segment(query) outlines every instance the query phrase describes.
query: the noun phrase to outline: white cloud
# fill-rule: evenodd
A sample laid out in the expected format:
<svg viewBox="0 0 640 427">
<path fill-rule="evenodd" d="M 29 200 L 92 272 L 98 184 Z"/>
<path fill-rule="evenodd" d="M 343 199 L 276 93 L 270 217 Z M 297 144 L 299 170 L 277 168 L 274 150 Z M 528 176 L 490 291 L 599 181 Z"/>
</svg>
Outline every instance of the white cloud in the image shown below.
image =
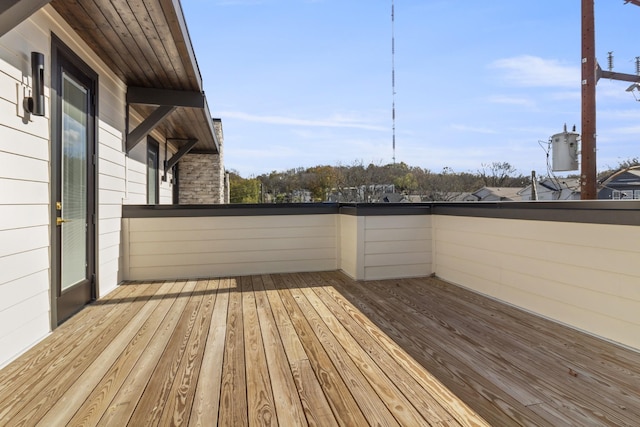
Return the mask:
<svg viewBox="0 0 640 427">
<path fill-rule="evenodd" d="M 219 114 L 223 119 L 233 119 L 251 122 L 278 125 L 283 125 L 305 127 L 347 128 L 352 128 L 364 130 L 379 131 L 388 131 L 388 127 L 373 124 L 363 121 L 342 116 L 334 116 L 327 119 L 303 119 L 292 117 L 265 115 L 258 115 L 235 111 L 219 112 Z"/>
<path fill-rule="evenodd" d="M 518 86 L 535 87 L 579 87 L 581 71 L 579 65 L 572 65 L 552 59 L 547 59 L 535 56 L 527 55 L 514 56 L 516 57 L 499 59 L 489 64 L 489 68 L 494 68 L 502 71 L 505 79 Z"/>
</svg>

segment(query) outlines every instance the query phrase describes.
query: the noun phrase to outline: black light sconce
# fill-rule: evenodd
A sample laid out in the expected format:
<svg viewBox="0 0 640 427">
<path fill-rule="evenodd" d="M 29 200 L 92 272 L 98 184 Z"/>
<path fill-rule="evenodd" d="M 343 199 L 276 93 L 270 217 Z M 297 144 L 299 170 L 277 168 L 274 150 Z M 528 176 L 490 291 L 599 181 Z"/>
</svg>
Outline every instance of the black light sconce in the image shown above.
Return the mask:
<svg viewBox="0 0 640 427">
<path fill-rule="evenodd" d="M 31 52 L 32 85 L 32 96 L 27 99 L 27 110 L 32 114 L 38 116 L 44 116 L 45 112 L 44 80 L 44 54 L 37 52 Z"/>
</svg>

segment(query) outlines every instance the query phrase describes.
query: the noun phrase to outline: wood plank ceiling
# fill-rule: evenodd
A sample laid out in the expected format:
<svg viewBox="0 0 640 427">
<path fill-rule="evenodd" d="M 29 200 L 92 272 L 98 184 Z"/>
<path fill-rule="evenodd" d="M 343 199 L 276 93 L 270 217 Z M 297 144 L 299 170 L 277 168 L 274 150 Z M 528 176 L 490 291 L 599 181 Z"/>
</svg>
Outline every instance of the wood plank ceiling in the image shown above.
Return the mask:
<svg viewBox="0 0 640 427">
<path fill-rule="evenodd" d="M 179 0 L 54 0 L 50 3 L 94 51 L 129 87 L 138 87 L 203 92 L 202 80 L 189 36 Z M 200 152 L 219 153 L 219 147 L 214 132 L 209 110 L 205 100 L 205 108 L 178 107 L 157 129 L 166 137 L 180 140 L 197 139 L 198 143 L 194 149 Z M 131 105 L 143 117 L 147 117 L 153 109 L 148 106 Z"/>
</svg>

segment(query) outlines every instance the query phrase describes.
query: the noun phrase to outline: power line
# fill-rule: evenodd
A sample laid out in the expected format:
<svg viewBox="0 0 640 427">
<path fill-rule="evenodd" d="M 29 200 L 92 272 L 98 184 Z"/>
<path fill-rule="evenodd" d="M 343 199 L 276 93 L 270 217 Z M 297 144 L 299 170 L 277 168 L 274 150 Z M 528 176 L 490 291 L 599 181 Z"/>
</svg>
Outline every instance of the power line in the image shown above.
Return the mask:
<svg viewBox="0 0 640 427">
<path fill-rule="evenodd" d="M 395 31 L 394 27 L 395 23 L 394 10 L 394 1 L 392 0 L 391 3 L 391 53 L 392 67 L 391 71 L 392 93 L 392 143 L 393 155 L 392 159 L 394 164 L 396 163 L 396 126 L 395 97 L 396 93 L 395 84 Z"/>
</svg>

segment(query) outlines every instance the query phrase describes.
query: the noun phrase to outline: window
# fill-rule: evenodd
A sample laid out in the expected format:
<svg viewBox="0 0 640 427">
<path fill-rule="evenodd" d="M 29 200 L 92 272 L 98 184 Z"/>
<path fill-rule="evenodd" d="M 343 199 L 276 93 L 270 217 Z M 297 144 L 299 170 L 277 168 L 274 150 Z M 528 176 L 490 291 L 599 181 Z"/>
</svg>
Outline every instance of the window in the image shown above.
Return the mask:
<svg viewBox="0 0 640 427">
<path fill-rule="evenodd" d="M 159 204 L 159 175 L 158 171 L 159 167 L 159 144 L 154 140 L 148 137 L 147 144 L 147 204 Z"/>
<path fill-rule="evenodd" d="M 615 200 L 630 200 L 634 199 L 634 190 L 613 190 L 612 193 L 612 198 Z"/>
</svg>

